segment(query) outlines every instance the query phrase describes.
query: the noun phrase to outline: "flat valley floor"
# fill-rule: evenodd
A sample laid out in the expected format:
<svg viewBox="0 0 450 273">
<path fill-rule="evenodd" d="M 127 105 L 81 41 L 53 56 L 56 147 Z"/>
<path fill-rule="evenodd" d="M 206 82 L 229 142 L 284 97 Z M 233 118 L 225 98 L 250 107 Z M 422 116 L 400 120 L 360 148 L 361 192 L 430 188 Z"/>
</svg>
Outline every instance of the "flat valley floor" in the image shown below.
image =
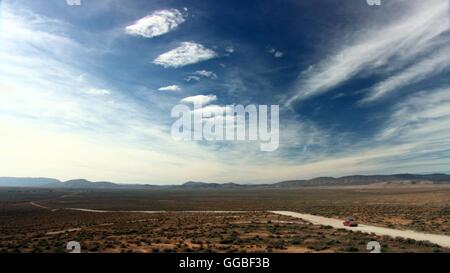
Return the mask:
<svg viewBox="0 0 450 273">
<path fill-rule="evenodd" d="M 24 188 L 0 188 L 0 252 L 68 252 L 65 245 L 70 241 L 80 242 L 82 252 L 300 252 L 367 252 L 367 242 L 379 241 L 382 252 L 450 252 L 448 249 L 429 242 L 364 233 L 321 225 L 316 225 L 301 219 L 276 214 L 269 212 L 279 210 L 313 214 L 333 218 L 344 219 L 351 214 L 361 223 L 376 226 L 438 234 L 450 236 L 450 186 L 400 186 L 392 187 L 274 189 L 256 190 L 193 190 L 189 191 L 133 190 L 76 190 Z M 145 213 L 137 211 L 166 211 L 157 213 Z M 104 210 L 99 212 L 88 210 Z"/>
</svg>

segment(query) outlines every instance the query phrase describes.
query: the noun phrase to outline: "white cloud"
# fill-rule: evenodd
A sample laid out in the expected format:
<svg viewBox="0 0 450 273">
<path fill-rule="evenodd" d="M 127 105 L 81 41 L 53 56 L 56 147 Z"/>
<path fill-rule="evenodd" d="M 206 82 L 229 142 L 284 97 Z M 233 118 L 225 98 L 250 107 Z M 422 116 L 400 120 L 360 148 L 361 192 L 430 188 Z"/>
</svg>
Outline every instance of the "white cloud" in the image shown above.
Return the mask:
<svg viewBox="0 0 450 273">
<path fill-rule="evenodd" d="M 208 105 L 203 107 L 199 109 L 195 109 L 191 111 L 195 116 L 198 116 L 205 120 L 210 119 L 217 119 L 220 121 L 224 121 L 224 119 L 223 115 L 227 112 L 225 111 L 233 109 L 228 106 L 224 106 L 216 105 L 212 104 L 214 105 Z M 233 117 L 227 117 L 229 120 L 233 119 Z"/>
<path fill-rule="evenodd" d="M 368 103 L 379 99 L 405 86 L 413 84 L 440 73 L 444 70 L 450 68 L 450 61 L 447 56 L 450 56 L 450 48 L 446 45 L 440 49 L 423 58 L 424 59 L 410 66 L 404 70 L 378 83 L 370 92 L 367 97 L 362 100 L 361 103 Z"/>
<path fill-rule="evenodd" d="M 272 48 L 268 51 L 271 55 L 272 53 L 275 58 L 279 58 L 283 57 L 284 53 L 275 49 L 276 48 Z"/>
<path fill-rule="evenodd" d="M 83 89 L 82 92 L 87 94 L 94 95 L 110 95 L 111 93 L 111 91 L 107 89 L 91 88 L 87 88 L 89 89 Z"/>
<path fill-rule="evenodd" d="M 390 170 L 412 172 L 428 172 L 431 165 L 434 172 L 446 172 L 450 163 L 450 140 L 448 136 L 450 135 L 450 107 L 449 88 L 429 90 L 420 92 L 395 105 L 392 112 L 383 129 L 376 135 L 372 141 L 374 143 L 379 143 L 381 148 L 388 150 L 401 146 L 406 147 L 406 149 L 396 157 L 387 158 L 379 164 L 383 169 Z"/>
<path fill-rule="evenodd" d="M 171 85 L 169 86 L 161 87 L 157 90 L 162 91 L 181 91 L 181 88 L 177 85 Z"/>
<path fill-rule="evenodd" d="M 201 78 L 198 76 L 192 75 L 190 75 L 186 77 L 185 80 L 186 81 L 188 82 L 193 81 L 199 81 Z"/>
<path fill-rule="evenodd" d="M 213 79 L 217 79 L 217 75 L 213 72 L 211 71 L 201 70 L 200 70 L 195 72 L 194 71 L 194 75 L 198 75 L 204 77 Z"/>
<path fill-rule="evenodd" d="M 153 62 L 155 64 L 160 65 L 166 68 L 168 67 L 172 67 L 176 68 L 196 63 L 214 58 L 218 55 L 212 50 L 206 48 L 202 45 L 194 42 L 183 42 L 180 46 L 161 55 L 156 58 Z"/>
<path fill-rule="evenodd" d="M 181 24 L 185 22 L 184 16 L 181 12 L 176 9 L 170 9 L 166 10 L 162 10 L 156 11 L 149 15 L 145 17 L 140 19 L 132 25 L 127 26 L 125 30 L 127 34 L 141 36 L 148 38 L 159 36 L 167 33 L 175 29 Z"/>
<path fill-rule="evenodd" d="M 213 95 L 195 95 L 197 96 L 192 96 L 184 98 L 179 102 L 188 103 L 200 103 L 203 105 L 205 105 L 217 100 L 217 96 Z"/>
<path fill-rule="evenodd" d="M 361 73 L 382 73 L 384 69 L 389 72 L 395 71 L 407 65 L 425 53 L 432 51 L 438 45 L 443 33 L 448 30 L 448 1 L 442 0 L 431 0 L 426 2 L 420 1 L 408 1 L 408 5 L 414 6 L 408 14 L 392 24 L 377 24 L 373 30 L 367 29 L 354 40 L 341 41 L 341 44 L 347 45 L 344 49 L 334 50 L 330 56 L 317 64 L 302 72 L 294 94 L 288 99 L 287 104 L 302 100 L 325 93 Z"/>
<path fill-rule="evenodd" d="M 435 90 L 423 91 L 415 95 L 396 105 L 386 127 L 377 137 L 382 140 L 391 139 L 413 143 L 419 143 L 428 142 L 429 144 L 443 142 L 441 141 L 449 142 L 448 137 L 450 134 L 450 98 L 448 94 L 450 93 L 450 88 L 444 88 Z"/>
<path fill-rule="evenodd" d="M 119 182 L 179 183 L 188 180 L 201 180 L 215 182 L 235 181 L 240 182 L 272 182 L 280 180 L 316 176 L 376 172 L 392 166 L 405 166 L 405 171 L 419 172 L 426 169 L 428 164 L 434 164 L 432 170 L 439 170 L 438 164 L 444 164 L 447 171 L 450 159 L 448 154 L 450 126 L 450 114 L 449 89 L 444 89 L 421 93 L 398 105 L 378 140 L 371 139 L 364 145 L 357 143 L 343 144 L 352 146 L 339 154 L 325 149 L 334 140 L 343 136 L 305 126 L 294 123 L 291 130 L 282 130 L 286 140 L 281 142 L 280 152 L 287 152 L 279 157 L 275 154 L 269 158 L 257 153 L 259 147 L 252 147 L 252 143 L 230 143 L 225 147 L 201 145 L 194 142 L 179 142 L 173 141 L 165 126 L 159 123 L 163 117 L 152 111 L 147 104 L 129 98 L 115 87 L 109 87 L 92 73 L 76 65 L 80 59 L 85 61 L 89 57 L 75 41 L 64 35 L 64 26 L 58 31 L 48 30 L 47 26 L 55 26 L 55 22 L 43 20 L 39 27 L 35 25 L 36 21 L 27 17 L 7 21 L 10 17 L 0 4 L 1 13 L 0 20 L 1 26 L 15 26 L 14 32 L 0 32 L 0 110 L 0 152 L 3 175 L 16 176 L 48 176 L 69 180 L 75 175 L 93 180 L 111 180 Z M 218 98 L 212 95 L 184 98 L 184 102 L 200 101 L 207 105 L 205 112 L 221 110 L 223 106 L 211 105 Z M 80 96 L 80 91 L 89 90 L 93 85 L 114 89 L 109 96 Z M 417 47 L 408 48 L 405 54 L 419 53 L 423 48 L 419 42 Z M 295 154 L 297 147 L 308 147 L 302 153 Z M 420 156 L 430 151 L 438 151 L 425 158 Z M 408 167 L 408 164 L 419 164 L 424 167 Z M 436 32 L 427 30 L 431 36 Z M 85 75 L 81 81 L 79 75 Z M 318 145 L 322 149 L 314 150 Z"/>
<path fill-rule="evenodd" d="M 168 114 L 160 115 L 152 109 L 118 91 L 106 96 L 80 96 L 80 92 L 94 90 L 93 86 L 108 86 L 94 73 L 84 73 L 91 70 L 84 60 L 90 58 L 76 42 L 62 35 L 69 32 L 63 24 L 57 32 L 52 29 L 57 25 L 55 21 L 30 12 L 23 14 L 15 13 L 23 8 L 18 1 L 10 1 L 14 8 L 8 9 L 6 3 L 0 6 L 0 26 L 15 26 L 13 33 L 0 32 L 0 112 L 0 162 L 2 162 L 1 175 L 34 177 L 38 176 L 53 177 L 61 179 L 72 179 L 74 175 L 96 181 L 178 183 L 188 180 L 207 180 L 223 169 L 215 154 L 195 143 L 180 142 L 174 141 L 160 120 Z M 80 58 L 87 68 L 77 65 Z M 56 57 L 54 52 L 67 52 Z M 172 172 L 175 166 L 180 172 Z M 97 91 L 93 93 L 106 93 Z"/>
<path fill-rule="evenodd" d="M 235 50 L 233 46 L 229 46 L 225 48 L 225 51 L 231 54 L 232 52 L 233 54 Z"/>
<path fill-rule="evenodd" d="M 215 79 L 219 78 L 217 76 L 214 72 L 210 71 L 202 70 L 198 70 L 200 71 L 196 71 L 190 75 L 185 78 L 185 80 L 189 82 L 194 80 L 197 81 L 201 80 L 201 78 L 206 78 Z"/>
<path fill-rule="evenodd" d="M 276 53 L 275 51 L 274 57 L 279 58 L 283 56 L 285 54 L 279 51 L 277 51 Z"/>
</svg>

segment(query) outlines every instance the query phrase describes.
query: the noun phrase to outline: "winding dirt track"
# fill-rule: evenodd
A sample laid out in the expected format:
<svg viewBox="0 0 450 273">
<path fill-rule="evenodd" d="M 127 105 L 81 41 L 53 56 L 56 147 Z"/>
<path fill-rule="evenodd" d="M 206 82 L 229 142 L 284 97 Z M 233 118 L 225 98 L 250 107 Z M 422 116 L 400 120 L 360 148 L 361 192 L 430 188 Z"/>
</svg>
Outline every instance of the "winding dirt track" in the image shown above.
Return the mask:
<svg viewBox="0 0 450 273">
<path fill-rule="evenodd" d="M 349 227 L 342 225 L 343 220 L 314 215 L 288 211 L 269 211 L 270 213 L 297 218 L 316 224 L 330 226 L 334 228 L 340 228 L 355 231 L 360 231 L 364 233 L 373 233 L 380 236 L 400 237 L 408 239 L 413 239 L 419 241 L 428 241 L 444 247 L 450 248 L 450 236 L 433 234 L 424 233 L 408 230 L 400 230 L 374 226 L 359 224 L 358 227 Z M 253 211 L 120 211 L 98 210 L 78 208 L 65 208 L 71 210 L 98 213 L 116 212 L 129 213 L 248 213 Z M 35 203 L 30 203 L 34 206 L 42 208 L 48 208 Z"/>
<path fill-rule="evenodd" d="M 450 236 L 423 233 L 409 230 L 400 230 L 359 224 L 358 227 L 348 227 L 343 225 L 342 220 L 313 215 L 294 212 L 288 211 L 271 211 L 271 213 L 303 219 L 304 220 L 316 224 L 332 226 L 334 228 L 341 228 L 350 230 L 355 231 L 360 231 L 366 233 L 373 233 L 380 236 L 386 235 L 392 237 L 399 237 L 413 239 L 419 241 L 428 241 L 439 245 L 445 247 L 450 248 Z"/>
<path fill-rule="evenodd" d="M 50 208 L 36 203 L 34 202 L 29 202 L 29 204 L 35 207 L 43 209 L 50 209 Z"/>
</svg>

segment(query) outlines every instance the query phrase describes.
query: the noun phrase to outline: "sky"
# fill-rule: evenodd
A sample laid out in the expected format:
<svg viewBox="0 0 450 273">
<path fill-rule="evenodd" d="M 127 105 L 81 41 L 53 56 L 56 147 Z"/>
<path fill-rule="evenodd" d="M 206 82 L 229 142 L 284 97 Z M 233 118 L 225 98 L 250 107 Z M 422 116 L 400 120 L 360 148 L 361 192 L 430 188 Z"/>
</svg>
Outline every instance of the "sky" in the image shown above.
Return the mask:
<svg viewBox="0 0 450 273">
<path fill-rule="evenodd" d="M 127 183 L 178 184 L 187 181 L 265 183 L 294 179 L 362 174 L 423 173 L 450 173 L 450 69 L 449 4 L 447 0 L 383 0 L 381 6 L 368 6 L 365 0 L 314 0 L 203 1 L 81 0 L 81 6 L 70 6 L 63 0 L 0 0 L 0 176 L 49 177 L 65 180 L 79 178 Z M 244 105 L 280 105 L 280 142 L 277 151 L 263 152 L 255 141 L 179 141 L 171 137 L 171 127 L 175 120 L 170 114 L 174 105 L 205 97 L 209 106 Z"/>
</svg>

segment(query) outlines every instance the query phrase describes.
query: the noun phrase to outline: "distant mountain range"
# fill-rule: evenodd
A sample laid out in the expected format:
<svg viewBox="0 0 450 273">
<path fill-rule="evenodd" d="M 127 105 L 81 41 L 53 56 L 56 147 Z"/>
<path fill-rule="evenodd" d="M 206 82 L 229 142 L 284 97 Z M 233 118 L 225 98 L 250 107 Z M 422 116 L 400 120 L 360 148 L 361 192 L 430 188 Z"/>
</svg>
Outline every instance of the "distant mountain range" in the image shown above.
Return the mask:
<svg viewBox="0 0 450 273">
<path fill-rule="evenodd" d="M 286 181 L 270 184 L 247 184 L 225 183 L 224 184 L 189 181 L 181 185 L 170 185 L 164 186 L 144 184 L 121 184 L 109 182 L 93 182 L 83 179 L 70 180 L 63 182 L 59 180 L 50 178 L 28 178 L 6 177 L 0 177 L 0 187 L 30 187 L 51 188 L 74 189 L 152 189 L 156 190 L 169 189 L 192 190 L 215 189 L 226 189 L 289 188 L 312 187 L 352 186 L 360 186 L 376 184 L 396 185 L 405 184 L 411 185 L 418 184 L 445 184 L 450 185 L 450 175 L 444 174 L 427 174 L 423 175 L 411 174 L 395 174 L 393 175 L 370 175 L 366 176 L 362 175 L 347 176 L 338 178 L 328 177 L 320 177 L 307 180 L 296 180 Z"/>
</svg>

